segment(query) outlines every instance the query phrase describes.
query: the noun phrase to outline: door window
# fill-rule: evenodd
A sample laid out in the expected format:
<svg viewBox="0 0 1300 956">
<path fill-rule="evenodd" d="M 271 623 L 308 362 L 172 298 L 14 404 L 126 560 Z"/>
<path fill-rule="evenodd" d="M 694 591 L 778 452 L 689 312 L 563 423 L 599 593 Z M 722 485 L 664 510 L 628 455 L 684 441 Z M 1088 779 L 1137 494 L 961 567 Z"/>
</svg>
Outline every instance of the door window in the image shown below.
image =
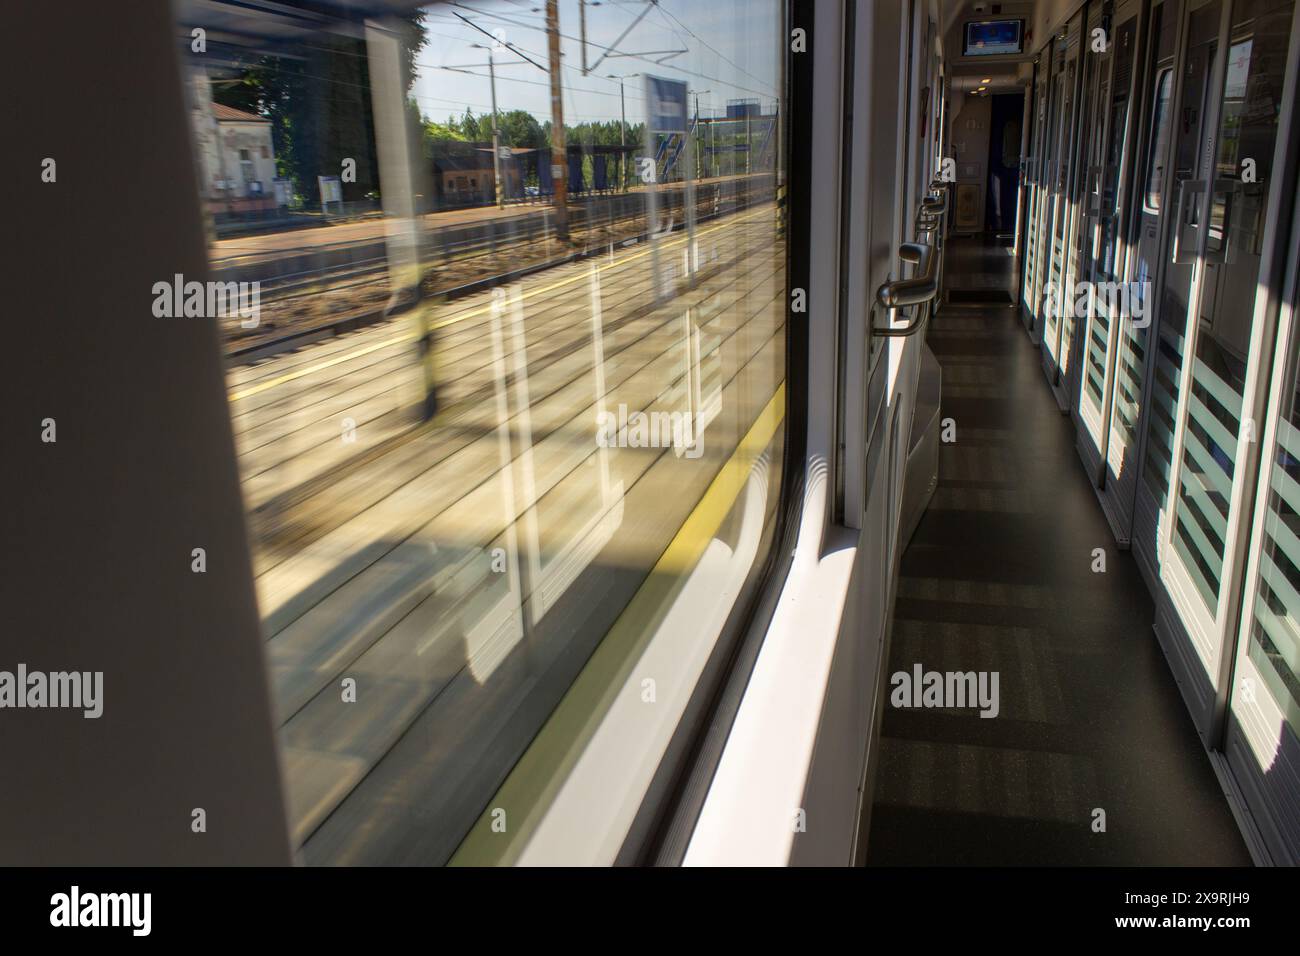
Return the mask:
<svg viewBox="0 0 1300 956">
<path fill-rule="evenodd" d="M 1210 185 L 1210 211 L 1204 245 L 1204 263 L 1198 308 L 1191 387 L 1183 413 L 1186 419 L 1173 543 L 1189 568 L 1210 612 L 1216 612 L 1242 418 L 1242 407 L 1260 267 L 1264 213 L 1272 180 L 1272 159 L 1277 135 L 1293 0 L 1267 4 L 1237 4 L 1222 92 L 1215 162 Z"/>
</svg>

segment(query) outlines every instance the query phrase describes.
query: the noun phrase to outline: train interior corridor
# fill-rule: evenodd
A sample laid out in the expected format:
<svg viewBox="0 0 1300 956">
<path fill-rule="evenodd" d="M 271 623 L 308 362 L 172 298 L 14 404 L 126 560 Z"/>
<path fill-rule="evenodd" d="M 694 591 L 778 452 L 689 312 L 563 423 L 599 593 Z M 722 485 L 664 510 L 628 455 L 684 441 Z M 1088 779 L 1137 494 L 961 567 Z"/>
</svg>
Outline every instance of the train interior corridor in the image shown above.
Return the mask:
<svg viewBox="0 0 1300 956">
<path fill-rule="evenodd" d="M 1059 410 L 1038 368 L 1038 354 L 1010 306 L 956 306 L 949 300 L 934 318 L 928 341 L 942 368 L 941 416 L 956 423 L 956 440 L 940 446 L 939 485 L 901 561 L 889 673 L 910 672 L 918 661 L 928 670 L 998 672 L 1002 710 L 991 720 L 972 709 L 906 709 L 886 706 L 867 865 L 1248 865 L 1249 857 L 1152 630 L 1153 606 L 1131 554 L 1118 551 L 1075 451 L 1071 421 Z M 1011 288 L 1016 263 L 1011 249 L 990 237 L 951 239 L 948 255 L 948 290 Z"/>
<path fill-rule="evenodd" d="M 883 913 L 931 874 L 889 867 L 1089 867 L 1097 880 L 1139 880 L 1112 867 L 1282 868 L 1300 863 L 1300 1 L 1267 0 L 146 0 L 117 4 L 11 4 L 35 93 L 16 97 L 25 178 L 10 259 L 15 339 L 7 571 L 0 579 L 0 763 L 19 785 L 0 788 L 0 879 L 5 867 L 845 867 Z M 1029 908 L 1060 925 L 1059 884 L 1017 874 L 1047 905 L 963 869 L 911 893 L 920 913 L 976 884 L 1009 927 Z M 1090 915 L 1117 917 L 1117 892 Z"/>
</svg>

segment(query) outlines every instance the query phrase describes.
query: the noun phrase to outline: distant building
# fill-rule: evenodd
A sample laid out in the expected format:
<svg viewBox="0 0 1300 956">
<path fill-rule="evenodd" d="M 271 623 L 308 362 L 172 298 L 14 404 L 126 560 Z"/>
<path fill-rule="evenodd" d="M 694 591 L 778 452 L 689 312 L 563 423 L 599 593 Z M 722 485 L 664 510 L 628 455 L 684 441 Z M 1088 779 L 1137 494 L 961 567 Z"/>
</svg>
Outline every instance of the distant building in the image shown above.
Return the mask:
<svg viewBox="0 0 1300 956">
<path fill-rule="evenodd" d="M 441 208 L 492 204 L 495 200 L 495 170 L 491 143 L 438 140 L 434 147 L 432 161 L 436 204 Z M 568 144 L 568 192 L 574 195 L 617 188 L 628 178 L 626 171 L 638 146 L 627 146 Z M 503 147 L 499 163 L 505 200 L 510 201 L 551 194 L 554 190 L 551 174 L 552 150 L 548 147 Z"/>
<path fill-rule="evenodd" d="M 438 194 L 444 205 L 478 205 L 494 201 L 494 174 L 490 146 L 484 151 L 476 144 L 447 144 L 441 155 L 436 157 L 434 166 L 438 179 Z"/>
<path fill-rule="evenodd" d="M 440 205 L 447 207 L 490 204 L 495 202 L 495 170 L 491 143 L 467 142 L 444 140 L 437 143 L 433 162 L 436 194 Z M 523 159 L 535 155 L 533 149 L 504 147 L 509 156 L 500 160 L 505 198 L 520 198 L 523 194 Z"/>
<path fill-rule="evenodd" d="M 287 198 L 281 188 L 281 201 L 277 203 L 276 168 L 270 121 L 263 117 L 211 101 L 210 85 L 206 76 L 200 74 L 195 77 L 196 87 L 192 106 L 200 189 L 203 200 L 212 214 L 243 215 L 273 210 Z"/>
</svg>

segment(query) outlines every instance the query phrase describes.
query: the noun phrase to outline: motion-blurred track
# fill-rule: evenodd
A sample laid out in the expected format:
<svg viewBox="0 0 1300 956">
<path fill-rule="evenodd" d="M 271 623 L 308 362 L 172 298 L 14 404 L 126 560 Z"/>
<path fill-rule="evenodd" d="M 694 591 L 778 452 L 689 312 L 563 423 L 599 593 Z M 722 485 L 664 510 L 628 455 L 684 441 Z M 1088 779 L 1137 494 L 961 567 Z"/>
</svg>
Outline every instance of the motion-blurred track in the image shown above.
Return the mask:
<svg viewBox="0 0 1300 956">
<path fill-rule="evenodd" d="M 415 415 L 423 380 L 414 326 L 392 321 L 229 372 L 229 391 L 244 491 L 252 522 L 256 578 L 286 749 L 294 834 L 323 860 L 373 861 L 448 855 L 455 845 L 409 848 L 378 838 L 388 816 L 443 800 L 450 819 L 470 820 L 499 779 L 470 779 L 446 787 L 446 774 L 480 774 L 469 754 L 488 746 L 521 747 L 511 715 L 547 700 L 568 681 L 549 676 L 583 661 L 605 628 L 563 618 L 571 607 L 596 616 L 623 604 L 647 573 L 779 387 L 784 366 L 783 246 L 770 202 L 698 228 L 694 252 L 684 232 L 536 273 L 507 290 L 479 293 L 444 306 L 432 316 L 441 412 L 423 425 Z M 693 424 L 699 459 L 672 447 L 600 447 L 596 415 L 619 408 L 679 415 Z M 417 726 L 424 735 L 419 754 L 398 758 L 402 774 L 385 775 L 381 761 Z M 345 676 L 358 681 L 357 703 L 340 711 L 336 695 Z M 652 262 L 667 279 L 655 298 Z M 428 775 L 410 772 L 411 759 L 428 768 Z"/>
</svg>

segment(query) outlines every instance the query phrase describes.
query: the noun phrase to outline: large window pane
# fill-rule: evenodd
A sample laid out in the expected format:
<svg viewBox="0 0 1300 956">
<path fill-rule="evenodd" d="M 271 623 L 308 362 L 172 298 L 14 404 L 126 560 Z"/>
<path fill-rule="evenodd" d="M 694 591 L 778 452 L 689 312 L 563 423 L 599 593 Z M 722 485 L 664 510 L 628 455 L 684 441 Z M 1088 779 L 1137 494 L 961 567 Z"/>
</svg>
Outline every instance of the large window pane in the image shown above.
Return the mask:
<svg viewBox="0 0 1300 956">
<path fill-rule="evenodd" d="M 201 188 L 211 216 L 213 278 L 259 284 L 258 309 L 216 318 L 229 363 L 229 394 L 296 844 L 307 863 L 445 863 L 549 720 L 601 648 L 620 656 L 600 691 L 611 700 L 653 677 L 657 721 L 623 757 L 620 800 L 634 808 L 659 761 L 734 603 L 745 598 L 771 539 L 784 438 L 785 250 L 775 191 L 781 155 L 783 6 L 773 1 L 696 4 L 667 0 L 648 10 L 588 5 L 583 50 L 577 0 L 565 0 L 549 22 L 545 6 L 482 0 L 429 6 L 380 22 L 329 21 L 217 2 L 182 6 L 182 26 L 209 26 L 209 55 L 188 57 Z M 635 668 L 664 639 L 662 621 L 684 601 L 694 609 L 668 662 L 648 676 Z"/>
</svg>

